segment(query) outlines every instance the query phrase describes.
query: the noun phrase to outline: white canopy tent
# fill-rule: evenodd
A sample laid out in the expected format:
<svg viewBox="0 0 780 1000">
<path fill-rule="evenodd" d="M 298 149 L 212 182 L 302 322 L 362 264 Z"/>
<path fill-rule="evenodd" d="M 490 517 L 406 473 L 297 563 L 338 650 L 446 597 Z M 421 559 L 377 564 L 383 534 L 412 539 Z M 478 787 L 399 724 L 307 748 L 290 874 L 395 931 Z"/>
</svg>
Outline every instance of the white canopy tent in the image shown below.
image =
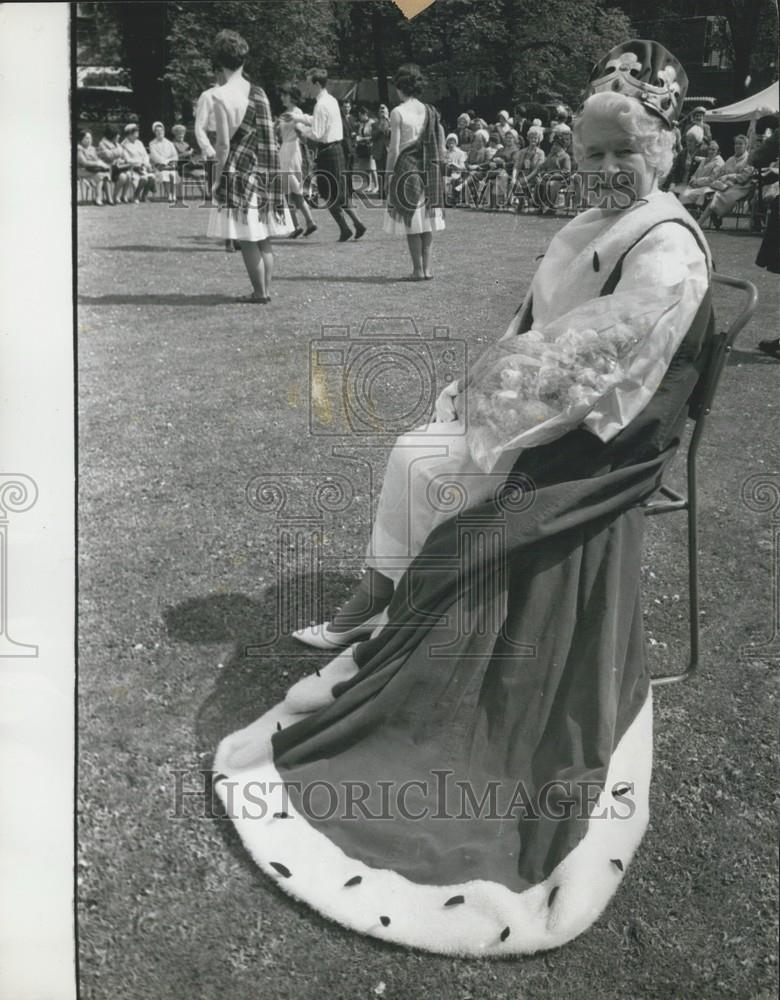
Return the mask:
<svg viewBox="0 0 780 1000">
<path fill-rule="evenodd" d="M 777 81 L 772 85 L 753 95 L 728 106 L 707 111 L 704 119 L 709 122 L 735 123 L 749 121 L 754 122 L 758 119 L 771 114 L 777 114 L 779 109 L 779 86 Z"/>
</svg>

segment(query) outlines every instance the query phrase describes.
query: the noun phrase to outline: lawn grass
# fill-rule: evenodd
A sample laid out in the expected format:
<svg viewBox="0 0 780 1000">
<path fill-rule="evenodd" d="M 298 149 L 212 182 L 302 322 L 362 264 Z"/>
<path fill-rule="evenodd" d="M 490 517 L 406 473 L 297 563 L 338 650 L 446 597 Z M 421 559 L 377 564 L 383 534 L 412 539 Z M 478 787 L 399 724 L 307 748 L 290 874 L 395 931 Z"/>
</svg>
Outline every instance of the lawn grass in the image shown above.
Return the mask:
<svg viewBox="0 0 780 1000">
<path fill-rule="evenodd" d="M 366 317 L 412 317 L 427 338 L 438 325 L 474 353 L 503 333 L 559 220 L 454 210 L 435 246 L 435 281 L 398 283 L 409 268 L 403 243 L 382 235 L 379 213 L 363 212 L 370 231 L 359 244 L 336 244 L 333 222 L 319 211 L 320 232 L 309 241 L 279 242 L 274 302 L 265 308 L 232 301 L 249 290 L 240 257 L 205 239 L 206 211 L 147 206 L 78 210 L 80 562 L 79 912 L 82 996 L 87 1000 L 427 997 L 436 1000 L 618 1000 L 652 998 L 765 1000 L 776 993 L 776 871 L 777 657 L 739 652 L 771 635 L 773 527 L 771 511 L 750 509 L 742 493 L 748 477 L 766 473 L 780 487 L 778 363 L 754 351 L 755 342 L 777 330 L 777 278 L 753 267 L 759 240 L 746 234 L 714 233 L 710 242 L 720 270 L 748 277 L 760 287 L 761 307 L 730 361 L 700 452 L 703 668 L 695 682 L 656 691 L 654 776 L 650 829 L 614 901 L 590 931 L 558 952 L 498 963 L 412 953 L 341 929 L 281 893 L 250 861 L 228 820 L 207 817 L 199 769 L 208 767 L 217 741 L 279 700 L 290 683 L 319 664 L 282 632 L 337 604 L 349 590 L 367 537 L 372 489 L 366 465 L 331 454 L 339 439 L 311 433 L 309 422 L 309 343 L 328 325 L 359 327 Z M 325 587 L 302 609 L 289 604 L 279 556 L 278 518 L 247 502 L 247 483 L 272 472 L 288 486 L 293 502 L 326 475 L 355 482 L 353 503 L 324 517 Z M 644 573 L 649 653 L 655 671 L 685 656 L 686 610 L 684 523 L 675 514 L 649 524 Z M 176 770 L 189 795 L 174 816 Z M 372 454 L 379 469 L 387 441 L 380 437 Z M 726 315 L 738 300 L 720 295 Z"/>
</svg>

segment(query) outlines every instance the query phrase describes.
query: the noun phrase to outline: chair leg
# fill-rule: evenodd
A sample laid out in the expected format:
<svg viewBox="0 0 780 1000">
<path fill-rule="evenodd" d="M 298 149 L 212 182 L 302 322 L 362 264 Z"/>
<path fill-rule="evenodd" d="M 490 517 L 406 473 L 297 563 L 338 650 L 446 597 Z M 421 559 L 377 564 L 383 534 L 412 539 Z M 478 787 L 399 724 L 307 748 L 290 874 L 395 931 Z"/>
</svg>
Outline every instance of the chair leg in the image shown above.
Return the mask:
<svg viewBox="0 0 780 1000">
<path fill-rule="evenodd" d="M 695 461 L 696 445 L 694 444 L 688 455 L 688 495 L 687 504 L 688 526 L 688 571 L 689 593 L 689 659 L 686 668 L 678 673 L 658 676 L 652 679 L 651 683 L 654 687 L 678 682 L 687 679 L 697 670 L 699 661 L 699 591 L 698 560 L 698 518 L 697 485 Z"/>
</svg>

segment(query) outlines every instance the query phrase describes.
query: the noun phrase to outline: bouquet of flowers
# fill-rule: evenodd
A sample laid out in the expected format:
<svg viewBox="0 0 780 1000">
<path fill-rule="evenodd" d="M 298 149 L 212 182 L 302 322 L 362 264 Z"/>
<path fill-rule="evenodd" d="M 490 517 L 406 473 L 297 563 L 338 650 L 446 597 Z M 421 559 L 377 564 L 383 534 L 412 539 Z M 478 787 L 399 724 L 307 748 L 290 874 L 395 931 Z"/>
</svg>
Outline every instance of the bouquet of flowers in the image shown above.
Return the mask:
<svg viewBox="0 0 780 1000">
<path fill-rule="evenodd" d="M 490 472 L 503 449 L 532 447 L 547 443 L 578 425 L 603 395 L 621 386 L 629 392 L 632 386 L 631 366 L 642 350 L 647 348 L 654 327 L 677 301 L 659 301 L 658 292 L 654 291 L 621 293 L 592 300 L 541 329 L 511 336 L 494 345 L 478 363 L 467 388 L 467 440 L 474 462 Z"/>
</svg>

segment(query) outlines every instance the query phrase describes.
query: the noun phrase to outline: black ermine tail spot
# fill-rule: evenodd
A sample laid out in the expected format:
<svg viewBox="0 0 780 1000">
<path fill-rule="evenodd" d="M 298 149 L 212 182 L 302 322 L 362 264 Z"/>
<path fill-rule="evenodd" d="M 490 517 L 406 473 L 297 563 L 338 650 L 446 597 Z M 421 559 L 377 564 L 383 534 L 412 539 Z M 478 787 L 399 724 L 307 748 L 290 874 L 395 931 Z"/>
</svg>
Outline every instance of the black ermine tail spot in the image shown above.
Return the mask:
<svg viewBox="0 0 780 1000">
<path fill-rule="evenodd" d="M 221 773 L 213 775 L 212 782 L 215 784 L 219 782 L 228 780 L 227 776 Z"/>
<path fill-rule="evenodd" d="M 550 908 L 553 904 L 559 890 L 559 886 L 555 886 L 551 891 L 548 897 L 548 905 Z"/>
<path fill-rule="evenodd" d="M 628 794 L 631 790 L 631 786 L 627 785 L 621 785 L 613 790 L 613 797 L 622 797 Z"/>
<path fill-rule="evenodd" d="M 349 879 L 344 885 L 344 887 L 351 887 L 360 884 L 362 881 L 362 876 L 357 875 Z"/>
<path fill-rule="evenodd" d="M 619 859 L 611 859 L 611 863 L 618 868 L 619 871 L 624 871 L 624 867 L 623 862 Z"/>
<path fill-rule="evenodd" d="M 380 921 L 383 926 L 387 927 L 391 922 L 390 918 L 387 916 L 384 915 L 380 916 Z"/>
<path fill-rule="evenodd" d="M 289 814 L 285 811 L 281 811 L 273 814 L 273 818 L 282 819 L 290 818 Z"/>
<path fill-rule="evenodd" d="M 276 862 L 270 862 L 271 867 L 276 871 L 283 877 L 287 878 L 291 877 L 291 871 L 284 865 L 280 863 Z"/>
<path fill-rule="evenodd" d="M 277 731 L 281 732 L 283 727 L 282 726 L 280 722 L 277 722 L 276 727 Z"/>
<path fill-rule="evenodd" d="M 465 903 L 465 897 L 462 895 L 455 895 L 446 900 L 444 906 L 448 907 L 457 905 Z"/>
<path fill-rule="evenodd" d="M 593 267 L 595 272 L 600 272 L 600 261 L 598 255 L 598 253 L 594 251 L 593 258 Z"/>
<path fill-rule="evenodd" d="M 501 942 L 504 942 L 510 935 L 510 929 L 507 925 L 501 932 L 500 937 Z"/>
<path fill-rule="evenodd" d="M 315 673 L 318 678 L 322 677 L 319 669 L 315 669 Z"/>
</svg>

